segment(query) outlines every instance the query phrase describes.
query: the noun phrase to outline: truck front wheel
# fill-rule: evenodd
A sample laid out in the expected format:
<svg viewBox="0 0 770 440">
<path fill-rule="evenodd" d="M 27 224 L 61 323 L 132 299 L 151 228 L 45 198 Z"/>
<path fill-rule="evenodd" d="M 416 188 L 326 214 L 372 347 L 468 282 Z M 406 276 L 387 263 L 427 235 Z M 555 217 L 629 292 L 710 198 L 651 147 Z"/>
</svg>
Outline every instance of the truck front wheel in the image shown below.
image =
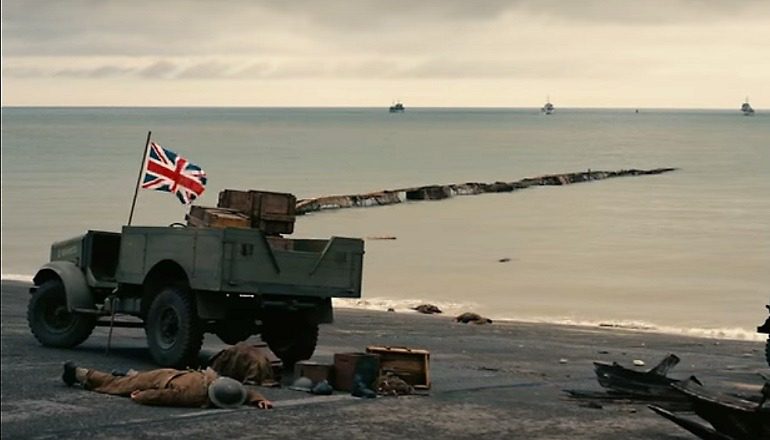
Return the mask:
<svg viewBox="0 0 770 440">
<path fill-rule="evenodd" d="M 202 345 L 203 333 L 197 316 L 194 299 L 181 289 L 174 287 L 166 287 L 154 299 L 149 308 L 145 324 L 145 330 L 150 352 L 154 360 L 160 365 L 166 367 L 185 367 L 196 364 L 198 354 Z"/>
<path fill-rule="evenodd" d="M 78 345 L 86 340 L 92 332 L 96 324 L 96 318 L 92 316 L 70 312 L 67 307 L 66 292 L 61 280 L 55 279 L 44 282 L 32 295 L 28 305 L 27 318 L 28 324 L 35 338 L 44 346 L 64 348 L 70 348 Z"/>
<path fill-rule="evenodd" d="M 285 313 L 273 313 L 263 319 L 262 339 L 266 342 L 273 353 L 282 360 L 285 367 L 292 367 L 297 361 L 310 359 L 316 347 L 318 336 L 318 324 L 310 320 L 303 314 L 287 312 Z"/>
</svg>

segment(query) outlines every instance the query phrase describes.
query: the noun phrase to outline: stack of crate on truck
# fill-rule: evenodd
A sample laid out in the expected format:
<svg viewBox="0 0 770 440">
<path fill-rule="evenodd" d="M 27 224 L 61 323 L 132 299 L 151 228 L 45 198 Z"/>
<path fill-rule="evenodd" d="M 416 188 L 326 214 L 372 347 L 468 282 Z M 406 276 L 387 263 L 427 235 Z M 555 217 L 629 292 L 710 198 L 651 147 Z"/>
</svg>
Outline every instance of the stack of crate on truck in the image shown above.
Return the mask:
<svg viewBox="0 0 770 440">
<path fill-rule="evenodd" d="M 227 343 L 234 344 L 258 333 L 287 367 L 312 356 L 317 342 L 319 324 L 333 321 L 332 297 L 360 298 L 364 241 L 357 238 L 334 237 L 328 239 L 289 239 L 280 235 L 293 233 L 295 197 L 290 194 L 260 191 L 221 191 L 217 208 L 192 206 L 186 224 L 176 223 L 168 227 L 124 226 L 120 233 L 91 230 L 80 236 L 52 244 L 50 259 L 35 275 L 28 308 L 28 321 L 32 333 L 44 346 L 73 347 L 85 341 L 97 325 L 144 327 L 151 356 L 162 366 L 182 367 L 196 364 L 204 333 L 214 333 Z"/>
</svg>

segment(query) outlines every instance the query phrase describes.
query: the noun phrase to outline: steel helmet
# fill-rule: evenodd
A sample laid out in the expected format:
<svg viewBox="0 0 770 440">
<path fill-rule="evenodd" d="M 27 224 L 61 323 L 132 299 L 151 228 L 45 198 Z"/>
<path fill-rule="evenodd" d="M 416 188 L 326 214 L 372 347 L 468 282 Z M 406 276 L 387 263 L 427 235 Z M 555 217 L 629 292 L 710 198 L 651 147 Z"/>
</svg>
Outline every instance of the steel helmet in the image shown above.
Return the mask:
<svg viewBox="0 0 770 440">
<path fill-rule="evenodd" d="M 313 385 L 312 380 L 306 377 L 302 376 L 302 377 L 297 378 L 289 388 L 289 389 L 293 390 L 300 391 L 310 392 Z"/>
<path fill-rule="evenodd" d="M 247 392 L 243 385 L 239 382 L 231 378 L 225 377 L 219 377 L 212 382 L 208 388 L 208 396 L 210 401 L 216 406 L 220 408 L 236 408 L 242 405 L 245 401 L 247 397 Z"/>
</svg>

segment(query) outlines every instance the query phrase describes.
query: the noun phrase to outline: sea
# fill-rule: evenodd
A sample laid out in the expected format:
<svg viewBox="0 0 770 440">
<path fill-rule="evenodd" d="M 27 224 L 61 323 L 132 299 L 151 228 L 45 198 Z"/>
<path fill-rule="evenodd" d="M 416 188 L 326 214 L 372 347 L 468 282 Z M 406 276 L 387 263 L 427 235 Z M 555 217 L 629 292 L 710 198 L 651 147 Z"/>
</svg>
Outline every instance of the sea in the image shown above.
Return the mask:
<svg viewBox="0 0 770 440">
<path fill-rule="evenodd" d="M 509 181 L 546 174 L 636 168 L 677 167 L 676 171 L 660 175 L 617 178 L 563 186 L 536 187 L 508 193 L 460 196 L 445 200 L 320 212 L 298 217 L 293 238 L 346 236 L 366 238 L 362 299 L 337 301 L 337 306 L 403 311 L 422 303 L 436 304 L 448 315 L 471 310 L 494 319 L 615 327 L 716 338 L 761 340 L 755 329 L 768 316 L 764 305 L 770 303 L 770 112 L 744 118 L 737 109 L 709 110 L 621 109 L 558 109 L 549 117 L 532 108 L 407 108 L 405 113 L 390 114 L 386 108 L 15 108 L 2 108 L 2 279 L 28 280 L 47 259 L 51 243 L 92 230 L 118 231 L 127 223 L 148 131 L 154 141 L 201 166 L 209 175 L 205 194 L 194 203 L 215 207 L 218 192 L 227 188 L 290 192 L 300 198 L 359 193 L 432 184 Z M 169 193 L 139 190 L 133 225 L 166 225 L 183 221 L 188 208 Z"/>
</svg>

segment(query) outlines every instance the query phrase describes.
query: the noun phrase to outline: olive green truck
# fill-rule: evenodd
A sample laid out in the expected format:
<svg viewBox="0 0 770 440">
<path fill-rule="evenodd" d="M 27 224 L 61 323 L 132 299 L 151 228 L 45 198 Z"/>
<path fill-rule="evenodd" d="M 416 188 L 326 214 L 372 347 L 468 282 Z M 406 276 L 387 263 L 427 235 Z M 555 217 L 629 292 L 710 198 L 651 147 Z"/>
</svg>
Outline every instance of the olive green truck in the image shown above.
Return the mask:
<svg viewBox="0 0 770 440">
<path fill-rule="evenodd" d="M 206 332 L 214 333 L 227 343 L 233 344 L 258 333 L 286 366 L 311 357 L 317 342 L 319 324 L 333 322 L 332 297 L 359 298 L 361 294 L 363 239 L 335 237 L 327 240 L 311 239 L 288 239 L 267 236 L 258 229 L 228 228 L 124 227 L 120 232 L 89 231 L 81 236 L 52 244 L 50 259 L 35 275 L 28 308 L 28 320 L 31 331 L 41 344 L 54 347 L 73 347 L 85 341 L 97 325 L 144 327 L 150 352 L 155 361 L 162 366 L 181 367 L 195 364 Z"/>
</svg>

